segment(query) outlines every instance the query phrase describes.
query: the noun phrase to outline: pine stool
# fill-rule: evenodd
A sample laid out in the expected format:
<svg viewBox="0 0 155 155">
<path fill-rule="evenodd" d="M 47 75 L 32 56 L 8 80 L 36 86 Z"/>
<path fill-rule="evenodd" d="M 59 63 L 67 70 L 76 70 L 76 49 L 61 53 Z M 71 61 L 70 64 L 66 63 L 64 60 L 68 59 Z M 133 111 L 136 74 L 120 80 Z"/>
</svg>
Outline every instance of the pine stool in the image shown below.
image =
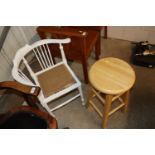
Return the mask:
<svg viewBox="0 0 155 155">
<path fill-rule="evenodd" d="M 92 106 L 102 119 L 102 128 L 106 128 L 107 123 L 109 115 L 110 116 L 115 112 L 120 109 L 122 109 L 126 112 L 127 111 L 128 103 L 129 92 L 130 90 L 133 86 L 135 82 L 135 73 L 131 66 L 127 63 L 124 61 L 117 58 L 109 57 L 101 59 L 94 64 L 93 65 L 90 69 L 89 74 L 90 88 L 88 97 L 87 106 Z M 94 97 L 96 97 L 103 103 L 104 107 L 103 113 L 99 108 L 98 108 L 93 100 Z M 112 109 L 112 107 L 111 109 L 112 104 L 115 100 L 119 100 L 120 104 L 116 107 Z"/>
</svg>

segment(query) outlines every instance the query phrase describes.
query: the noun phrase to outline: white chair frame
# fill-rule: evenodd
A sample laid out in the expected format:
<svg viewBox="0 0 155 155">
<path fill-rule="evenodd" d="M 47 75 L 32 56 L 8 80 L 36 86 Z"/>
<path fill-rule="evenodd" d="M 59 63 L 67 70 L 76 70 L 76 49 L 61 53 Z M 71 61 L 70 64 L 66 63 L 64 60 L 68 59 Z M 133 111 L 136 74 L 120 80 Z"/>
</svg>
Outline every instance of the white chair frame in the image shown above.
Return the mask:
<svg viewBox="0 0 155 155">
<path fill-rule="evenodd" d="M 81 97 L 82 105 L 84 105 L 84 99 L 81 86 L 81 83 L 77 77 L 71 69 L 67 63 L 62 44 L 66 44 L 70 42 L 70 38 L 66 38 L 68 39 L 47 39 L 41 40 L 36 42 L 31 45 L 26 45 L 17 51 L 13 61 L 13 65 L 12 74 L 14 79 L 20 83 L 24 84 L 25 85 L 34 86 L 32 90 L 31 89 L 32 93 L 34 88 L 35 90 L 35 86 L 37 86 L 41 87 L 37 78 L 37 76 L 44 73 L 44 72 L 49 70 L 60 65 L 65 65 L 75 81 L 75 83 L 68 87 L 48 97 L 45 97 L 41 89 L 39 96 L 38 94 L 38 98 L 42 106 L 53 116 L 54 116 L 53 111 L 69 103 L 78 97 Z M 53 101 L 66 94 L 74 90 L 77 89 L 79 93 L 74 96 L 66 101 L 62 103 L 51 109 L 48 105 L 49 102 Z M 30 52 L 31 52 L 33 51 L 36 58 L 41 67 L 41 70 L 35 73 L 30 66 L 28 60 L 26 60 L 25 56 Z M 49 44 L 58 44 L 59 46 L 60 51 L 62 59 L 62 61 L 61 61 L 56 64 L 54 64 L 53 58 L 51 53 L 50 51 Z M 22 60 L 23 62 L 34 82 L 31 81 L 23 72 L 18 68 Z"/>
</svg>

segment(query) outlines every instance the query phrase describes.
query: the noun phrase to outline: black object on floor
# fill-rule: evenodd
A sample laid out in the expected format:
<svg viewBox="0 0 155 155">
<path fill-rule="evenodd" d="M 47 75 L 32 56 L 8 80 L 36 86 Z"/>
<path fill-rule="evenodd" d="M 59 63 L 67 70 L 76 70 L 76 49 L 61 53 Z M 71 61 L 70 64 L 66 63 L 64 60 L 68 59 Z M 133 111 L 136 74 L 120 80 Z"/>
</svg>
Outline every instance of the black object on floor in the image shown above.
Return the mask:
<svg viewBox="0 0 155 155">
<path fill-rule="evenodd" d="M 137 65 L 151 68 L 155 67 L 155 45 L 152 45 L 150 44 L 147 41 L 143 42 L 135 43 L 135 47 L 133 49 L 132 60 L 133 64 Z"/>
<path fill-rule="evenodd" d="M 33 108 L 29 106 L 21 106 L 17 107 L 14 107 L 9 110 L 6 112 L 0 115 L 0 128 L 3 129 L 57 129 L 57 120 L 46 112 L 44 112 L 38 109 Z"/>
<path fill-rule="evenodd" d="M 0 128 L 3 129 L 45 129 L 49 128 L 49 127 L 47 123 L 47 121 L 33 113 L 24 111 L 20 111 L 20 112 L 15 113 L 9 116 L 4 122 L 0 124 Z"/>
</svg>

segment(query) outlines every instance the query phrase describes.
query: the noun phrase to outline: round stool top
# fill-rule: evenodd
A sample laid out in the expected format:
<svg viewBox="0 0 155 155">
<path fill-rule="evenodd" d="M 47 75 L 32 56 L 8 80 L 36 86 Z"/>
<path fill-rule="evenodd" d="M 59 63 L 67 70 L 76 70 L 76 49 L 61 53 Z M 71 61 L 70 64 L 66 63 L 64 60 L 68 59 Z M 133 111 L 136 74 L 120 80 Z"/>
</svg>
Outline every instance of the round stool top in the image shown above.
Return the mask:
<svg viewBox="0 0 155 155">
<path fill-rule="evenodd" d="M 104 58 L 100 60 L 99 60 L 95 63 L 94 63 L 90 69 L 89 74 L 89 78 L 90 82 L 94 88 L 98 90 L 103 93 L 108 94 L 113 94 L 113 95 L 122 93 L 130 89 L 133 85 L 135 81 L 135 73 L 131 66 L 127 63 L 124 61 L 117 58 L 109 57 L 108 58 Z"/>
</svg>

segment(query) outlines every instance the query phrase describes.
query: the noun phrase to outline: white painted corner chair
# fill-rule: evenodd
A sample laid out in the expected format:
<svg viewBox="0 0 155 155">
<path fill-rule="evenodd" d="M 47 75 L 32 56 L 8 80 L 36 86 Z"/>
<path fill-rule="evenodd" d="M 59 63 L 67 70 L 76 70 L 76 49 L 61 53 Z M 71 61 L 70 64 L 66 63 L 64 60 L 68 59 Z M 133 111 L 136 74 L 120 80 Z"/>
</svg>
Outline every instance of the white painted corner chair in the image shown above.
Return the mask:
<svg viewBox="0 0 155 155">
<path fill-rule="evenodd" d="M 41 40 L 36 42 L 31 45 L 26 45 L 17 51 L 17 52 L 13 61 L 13 67 L 12 74 L 14 79 L 20 83 L 24 84 L 25 85 L 33 86 L 31 90 L 33 93 L 33 88 L 35 91 L 35 86 L 39 86 L 41 89 L 39 96 L 38 94 L 38 99 L 43 107 L 53 116 L 54 116 L 53 111 L 67 104 L 72 101 L 78 97 L 82 97 L 81 98 L 82 105 L 84 105 L 84 100 L 80 82 L 77 77 L 68 65 L 66 59 L 64 52 L 63 45 L 64 44 L 66 44 L 70 42 L 69 38 L 65 39 L 47 39 Z M 65 102 L 59 104 L 51 108 L 48 104 L 49 102 L 53 101 L 66 94 L 75 90 L 77 89 L 78 90 L 75 96 L 73 96 L 65 101 Z M 59 59 L 55 60 L 55 59 L 52 55 L 51 51 L 52 47 L 53 44 L 58 46 L 60 50 L 61 55 L 61 59 Z"/>
</svg>

